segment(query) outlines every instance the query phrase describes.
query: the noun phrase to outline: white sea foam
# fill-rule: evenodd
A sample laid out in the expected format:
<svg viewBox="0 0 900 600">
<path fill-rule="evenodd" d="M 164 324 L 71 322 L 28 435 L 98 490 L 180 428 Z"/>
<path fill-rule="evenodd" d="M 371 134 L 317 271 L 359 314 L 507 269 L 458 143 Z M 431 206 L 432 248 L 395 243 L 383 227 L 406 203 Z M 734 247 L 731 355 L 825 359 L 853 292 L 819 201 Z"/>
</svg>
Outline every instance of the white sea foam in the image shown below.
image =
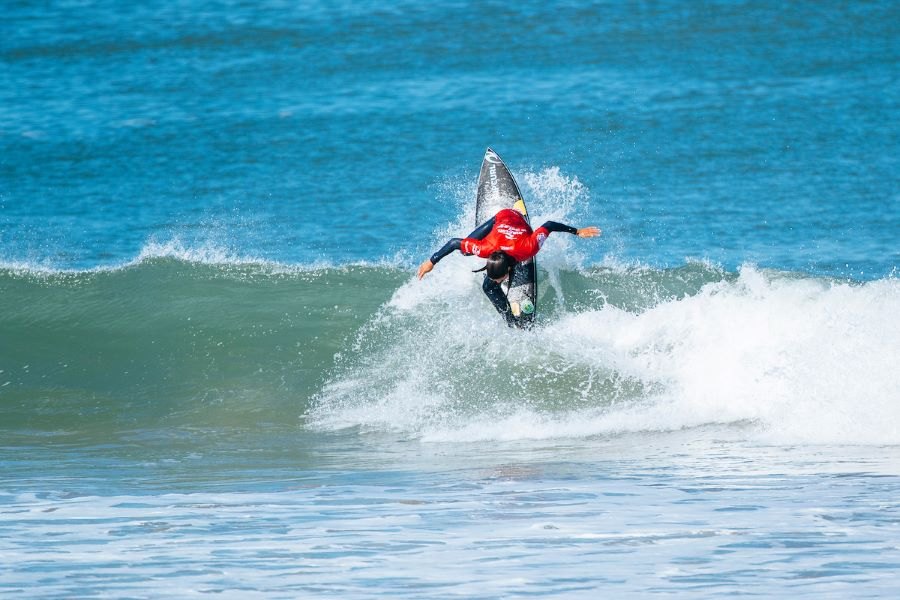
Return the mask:
<svg viewBox="0 0 900 600">
<path fill-rule="evenodd" d="M 180 238 L 172 238 L 165 241 L 152 239 L 145 243 L 137 257 L 131 263 L 136 264 L 146 260 L 162 258 L 172 258 L 187 262 L 216 265 L 227 264 L 251 264 L 264 262 L 263 260 L 255 257 L 243 256 L 231 249 L 214 243 L 206 243 L 198 245 L 185 244 Z"/>
<path fill-rule="evenodd" d="M 447 262 L 429 281 L 404 284 L 386 306 L 382 324 L 362 333 L 360 347 L 371 355 L 352 365 L 353 383 L 340 371 L 324 392 L 313 419 L 325 427 L 360 425 L 401 429 L 432 441 L 580 437 L 639 431 L 664 431 L 716 424 L 746 428 L 759 441 L 802 443 L 900 444 L 900 319 L 900 283 L 895 278 L 854 285 L 766 272 L 747 265 L 736 279 L 707 284 L 695 295 L 661 302 L 647 311 L 630 312 L 608 305 L 578 312 L 563 312 L 529 332 L 506 330 L 495 316 L 460 260 Z M 637 393 L 620 393 L 614 382 L 629 382 Z M 554 398 L 554 409 L 545 406 L 548 396 Z"/>
</svg>

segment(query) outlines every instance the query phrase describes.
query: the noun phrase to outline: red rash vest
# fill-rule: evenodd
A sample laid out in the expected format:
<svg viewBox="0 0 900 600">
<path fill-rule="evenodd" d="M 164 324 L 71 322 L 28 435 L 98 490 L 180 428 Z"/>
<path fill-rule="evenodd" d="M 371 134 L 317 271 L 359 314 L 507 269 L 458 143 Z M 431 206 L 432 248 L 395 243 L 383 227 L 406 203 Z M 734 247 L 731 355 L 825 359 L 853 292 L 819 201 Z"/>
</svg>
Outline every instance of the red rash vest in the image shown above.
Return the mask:
<svg viewBox="0 0 900 600">
<path fill-rule="evenodd" d="M 503 209 L 496 214 L 494 225 L 489 234 L 483 239 L 466 238 L 461 241 L 460 250 L 465 255 L 476 255 L 482 258 L 487 258 L 495 251 L 502 251 L 508 254 L 520 262 L 528 260 L 537 254 L 550 232 L 544 225 L 533 231 L 521 213 L 513 209 Z"/>
</svg>

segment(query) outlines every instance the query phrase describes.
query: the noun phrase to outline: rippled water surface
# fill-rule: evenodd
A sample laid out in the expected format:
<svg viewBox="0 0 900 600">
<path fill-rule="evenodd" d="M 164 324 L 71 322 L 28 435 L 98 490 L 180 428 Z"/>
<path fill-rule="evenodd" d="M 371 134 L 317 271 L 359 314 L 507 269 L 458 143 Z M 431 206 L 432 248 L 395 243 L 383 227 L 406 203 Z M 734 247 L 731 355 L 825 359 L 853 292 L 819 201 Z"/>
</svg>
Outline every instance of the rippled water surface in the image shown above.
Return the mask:
<svg viewBox="0 0 900 600">
<path fill-rule="evenodd" d="M 708 597 L 893 598 L 900 594 L 900 283 L 900 127 L 900 13 L 896 2 L 516 2 L 143 2 L 7 2 L 0 28 L 0 595 L 19 598 L 156 597 L 302 598 Z M 413 278 L 416 265 L 448 239 L 473 229 L 475 178 L 488 145 L 505 157 L 535 219 L 602 227 L 599 240 L 553 234 L 539 256 L 538 324 L 531 331 L 507 330 L 481 294 L 475 259 L 451 255 L 421 282 Z"/>
</svg>

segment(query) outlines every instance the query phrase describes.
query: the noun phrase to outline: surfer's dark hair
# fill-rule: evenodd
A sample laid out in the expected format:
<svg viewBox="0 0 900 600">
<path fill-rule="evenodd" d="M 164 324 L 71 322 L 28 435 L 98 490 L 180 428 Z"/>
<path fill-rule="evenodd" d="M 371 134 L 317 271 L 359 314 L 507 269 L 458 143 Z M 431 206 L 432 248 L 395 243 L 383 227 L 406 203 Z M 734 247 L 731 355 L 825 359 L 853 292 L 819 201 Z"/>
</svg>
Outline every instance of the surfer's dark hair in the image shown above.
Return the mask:
<svg viewBox="0 0 900 600">
<path fill-rule="evenodd" d="M 486 271 L 487 277 L 494 280 L 499 279 L 511 273 L 517 262 L 512 256 L 502 251 L 495 251 L 490 254 L 484 267 L 483 267 L 472 272 Z"/>
</svg>

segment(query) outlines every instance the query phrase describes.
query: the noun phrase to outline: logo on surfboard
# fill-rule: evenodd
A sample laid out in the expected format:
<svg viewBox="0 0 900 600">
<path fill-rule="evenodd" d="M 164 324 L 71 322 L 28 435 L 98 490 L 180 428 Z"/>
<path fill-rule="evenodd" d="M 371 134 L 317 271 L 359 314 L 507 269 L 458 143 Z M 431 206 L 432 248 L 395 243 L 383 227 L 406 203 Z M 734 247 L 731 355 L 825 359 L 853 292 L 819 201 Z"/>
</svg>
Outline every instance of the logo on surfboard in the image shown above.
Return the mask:
<svg viewBox="0 0 900 600">
<path fill-rule="evenodd" d="M 489 149 L 485 155 L 484 160 L 489 163 L 494 164 L 502 164 L 502 160 L 500 158 L 496 153 Z"/>
</svg>

